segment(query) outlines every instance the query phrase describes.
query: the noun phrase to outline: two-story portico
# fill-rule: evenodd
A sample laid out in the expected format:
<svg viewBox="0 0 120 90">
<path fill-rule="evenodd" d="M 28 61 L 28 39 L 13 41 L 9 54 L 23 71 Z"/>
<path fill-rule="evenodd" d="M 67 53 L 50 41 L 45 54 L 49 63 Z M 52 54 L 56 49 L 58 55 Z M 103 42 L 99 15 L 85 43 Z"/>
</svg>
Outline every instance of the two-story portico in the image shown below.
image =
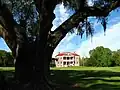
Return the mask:
<svg viewBox="0 0 120 90">
<path fill-rule="evenodd" d="M 75 66 L 79 66 L 79 60 L 80 56 L 78 54 L 69 52 L 61 52 L 63 53 L 58 53 L 58 56 L 57 54 L 55 58 L 57 59 L 55 61 L 56 67 L 62 67 Z"/>
</svg>

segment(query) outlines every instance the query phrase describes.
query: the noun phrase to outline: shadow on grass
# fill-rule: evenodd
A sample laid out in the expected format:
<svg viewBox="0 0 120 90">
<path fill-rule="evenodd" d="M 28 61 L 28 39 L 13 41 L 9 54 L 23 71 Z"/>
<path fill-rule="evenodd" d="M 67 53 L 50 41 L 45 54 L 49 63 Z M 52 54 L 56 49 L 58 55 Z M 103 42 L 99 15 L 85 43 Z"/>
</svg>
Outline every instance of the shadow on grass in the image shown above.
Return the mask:
<svg viewBox="0 0 120 90">
<path fill-rule="evenodd" d="M 0 68 L 0 90 L 8 90 L 12 87 L 13 87 L 12 83 L 14 80 L 14 70 L 8 70 L 10 71 L 1 70 Z"/>
<path fill-rule="evenodd" d="M 120 72 L 111 72 L 111 71 L 107 71 L 105 70 L 105 71 L 99 71 L 97 70 L 95 71 L 95 70 L 80 70 L 78 71 L 78 70 L 76 71 L 76 70 L 52 70 L 51 72 L 52 72 L 54 75 L 51 75 L 51 77 L 50 77 L 53 83 L 56 83 L 59 84 L 56 88 L 56 90 L 120 90 L 120 77 L 119 76 L 120 76 Z M 13 70 L 10 70 L 10 71 L 2 71 L 2 70 L 0 71 L 0 90 L 8 90 L 8 87 L 13 86 L 11 85 L 12 83 L 11 83 L 13 81 L 12 78 L 14 74 L 14 71 Z M 9 83 L 4 82 L 5 79 Z M 5 89 L 5 86 L 8 86 L 8 87 L 6 87 L 6 89 Z M 2 87 L 4 87 L 4 89 Z M 9 84 L 7 85 L 7 84 Z M 8 81 L 7 80 L 8 80 Z"/>
<path fill-rule="evenodd" d="M 77 69 L 77 71 L 73 70 L 52 70 L 51 72 L 55 75 L 51 75 L 51 77 L 50 77 L 53 82 L 53 83 L 57 83 L 61 86 L 58 87 L 58 90 L 61 90 L 59 89 L 64 90 L 62 89 L 71 90 L 120 90 L 120 72 L 103 71 L 87 70 L 82 70 L 78 71 Z"/>
</svg>

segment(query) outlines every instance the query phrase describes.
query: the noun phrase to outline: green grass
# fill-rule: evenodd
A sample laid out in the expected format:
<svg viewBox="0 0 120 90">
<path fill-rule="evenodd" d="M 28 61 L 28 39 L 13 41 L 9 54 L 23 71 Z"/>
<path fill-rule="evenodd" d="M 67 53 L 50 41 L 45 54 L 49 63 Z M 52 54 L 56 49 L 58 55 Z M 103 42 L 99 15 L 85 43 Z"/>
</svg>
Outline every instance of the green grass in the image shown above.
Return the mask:
<svg viewBox="0 0 120 90">
<path fill-rule="evenodd" d="M 50 78 L 51 79 L 53 83 L 55 83 L 59 84 L 56 89 L 57 90 L 120 90 L 120 67 L 66 67 L 64 68 L 51 68 L 51 73 L 52 73 L 55 75 L 51 75 Z M 10 76 L 12 76 L 10 75 L 14 73 L 14 67 L 0 67 L 0 74 L 3 73 L 5 75 Z"/>
<path fill-rule="evenodd" d="M 107 70 L 112 71 L 116 71 L 120 72 L 120 67 L 84 67 L 80 66 L 78 67 L 55 67 L 50 69 L 53 70 L 79 70 L 77 71 L 84 70 L 106 70 L 109 71 Z"/>
<path fill-rule="evenodd" d="M 68 90 L 67 88 L 69 88 L 69 90 L 115 90 L 120 90 L 120 67 L 67 67 L 63 68 L 51 68 L 53 74 L 54 72 L 54 74 L 55 75 L 51 76 L 51 80 L 55 83 L 59 83 L 61 86 L 62 87 L 67 89 L 65 90 Z"/>
<path fill-rule="evenodd" d="M 14 73 L 15 69 L 14 67 L 0 67 L 0 83 L 1 81 L 3 78 L 2 79 L 3 75 L 7 80 L 7 78 L 10 79 L 14 77 Z"/>
<path fill-rule="evenodd" d="M 0 71 L 14 71 L 16 69 L 13 67 L 0 67 Z"/>
</svg>

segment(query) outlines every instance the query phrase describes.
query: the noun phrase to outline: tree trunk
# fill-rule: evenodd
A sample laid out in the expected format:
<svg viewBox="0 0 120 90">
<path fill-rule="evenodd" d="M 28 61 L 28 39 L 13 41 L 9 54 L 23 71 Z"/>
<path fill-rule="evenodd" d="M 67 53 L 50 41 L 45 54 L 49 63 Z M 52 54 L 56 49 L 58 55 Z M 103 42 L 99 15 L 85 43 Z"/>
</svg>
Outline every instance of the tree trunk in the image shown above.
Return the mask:
<svg viewBox="0 0 120 90">
<path fill-rule="evenodd" d="M 18 56 L 16 59 L 16 78 L 18 78 L 18 79 L 23 86 L 27 85 L 30 81 L 31 83 L 30 88 L 32 88 L 32 90 L 51 90 L 53 89 L 49 83 L 48 84 L 48 79 L 49 73 L 48 73 L 50 69 L 49 67 L 51 58 L 52 57 L 53 49 L 47 45 L 48 43 L 49 32 L 52 27 L 52 22 L 55 17 L 53 11 L 56 5 L 57 4 L 53 3 L 54 5 L 51 6 L 51 3 L 55 0 L 49 1 L 45 1 L 43 0 L 42 7 L 40 15 L 39 15 L 41 19 L 40 20 L 40 26 L 39 35 L 36 40 L 37 40 L 37 42 L 35 46 L 33 44 L 33 51 L 31 51 L 31 46 L 30 48 L 28 44 L 21 46 L 23 47 L 19 49 Z"/>
<path fill-rule="evenodd" d="M 47 51 L 44 51 L 44 49 L 40 49 L 40 52 L 38 53 L 40 53 L 38 57 L 37 56 L 35 63 L 36 61 L 34 71 L 33 83 L 34 85 L 34 90 L 39 90 L 37 89 L 42 90 L 53 90 L 53 87 L 49 84 L 48 80 L 50 80 L 48 78 L 50 74 L 49 71 L 49 67 L 50 69 L 49 64 L 51 62 L 49 62 L 51 58 L 47 56 L 51 56 L 53 54 L 49 53 L 48 52 L 50 51 L 45 52 Z"/>
<path fill-rule="evenodd" d="M 33 80 L 34 90 L 39 90 L 37 89 L 42 90 L 53 90 L 53 87 L 49 84 L 48 79 L 49 81 L 48 76 L 48 72 L 47 74 L 48 68 L 44 68 L 44 67 L 48 67 L 48 63 L 47 65 L 48 62 L 44 62 L 46 63 L 41 63 L 39 67 L 42 67 L 39 69 L 37 68 L 34 73 L 34 75 L 35 75 L 33 79 L 35 80 Z M 45 60 L 42 56 L 41 59 L 41 60 Z M 41 66 L 41 64 L 42 64 L 42 65 Z M 46 69 L 47 69 L 47 70 L 46 71 Z"/>
<path fill-rule="evenodd" d="M 30 82 L 31 84 L 31 79 L 33 75 L 33 71 L 34 57 L 34 50 L 32 45 L 31 45 L 25 44 L 27 45 L 24 45 L 18 49 L 18 54 L 16 58 L 15 69 L 15 78 L 18 82 L 19 87 L 18 85 L 17 88 L 17 90 L 22 90 L 24 87 L 25 89 Z M 21 89 L 20 88 L 21 86 Z"/>
<path fill-rule="evenodd" d="M 42 50 L 39 50 L 40 55 L 41 53 L 40 57 L 37 57 L 36 59 L 35 53 L 35 49 L 36 47 L 34 45 L 30 47 L 30 45 L 25 45 L 21 48 L 19 48 L 18 52 L 18 56 L 16 57 L 15 70 L 15 78 L 17 79 L 18 83 L 17 90 L 39 90 L 37 89 L 42 90 L 53 90 L 53 87 L 49 84 L 48 80 L 49 82 L 48 76 L 49 78 L 49 73 L 48 73 L 50 69 L 50 67 L 49 66 L 52 54 L 51 52 L 47 51 L 48 49 L 45 51 L 45 55 L 43 52 L 43 48 Z M 37 60 L 37 64 L 35 63 Z"/>
</svg>

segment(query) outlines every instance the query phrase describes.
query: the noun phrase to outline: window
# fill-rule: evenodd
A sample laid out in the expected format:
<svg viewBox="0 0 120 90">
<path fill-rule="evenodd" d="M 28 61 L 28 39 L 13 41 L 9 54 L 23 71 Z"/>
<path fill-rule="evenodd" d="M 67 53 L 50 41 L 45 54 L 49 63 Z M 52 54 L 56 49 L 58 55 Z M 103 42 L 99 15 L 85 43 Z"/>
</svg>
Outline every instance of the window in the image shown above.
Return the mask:
<svg viewBox="0 0 120 90">
<path fill-rule="evenodd" d="M 69 60 L 69 57 L 67 57 L 67 60 Z"/>
<path fill-rule="evenodd" d="M 63 57 L 64 60 L 66 60 L 66 57 Z"/>
<path fill-rule="evenodd" d="M 66 65 L 66 62 L 63 62 L 63 65 Z"/>
<path fill-rule="evenodd" d="M 74 57 L 70 57 L 71 61 L 73 58 Z"/>
</svg>

